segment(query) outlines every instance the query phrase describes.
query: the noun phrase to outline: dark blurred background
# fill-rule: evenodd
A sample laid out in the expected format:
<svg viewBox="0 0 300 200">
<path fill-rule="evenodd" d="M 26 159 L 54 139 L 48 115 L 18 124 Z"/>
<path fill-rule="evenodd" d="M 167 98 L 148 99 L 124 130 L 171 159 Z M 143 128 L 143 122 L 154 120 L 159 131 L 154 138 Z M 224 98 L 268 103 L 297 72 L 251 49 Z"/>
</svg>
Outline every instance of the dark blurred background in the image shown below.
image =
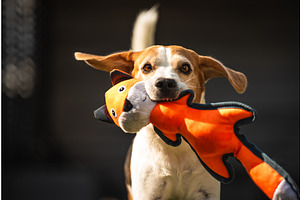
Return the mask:
<svg viewBox="0 0 300 200">
<path fill-rule="evenodd" d="M 159 3 L 159 18 L 156 35 L 156 43 L 165 45 L 176 44 L 195 50 L 199 54 L 215 57 L 229 67 L 245 73 L 249 82 L 247 91 L 242 95 L 237 94 L 225 78 L 208 81 L 206 97 L 207 102 L 234 100 L 243 102 L 255 108 L 259 115 L 257 121 L 242 129 L 249 139 L 286 169 L 299 185 L 299 21 L 299 2 L 295 0 L 265 0 L 243 1 L 235 0 L 219 1 L 189 0 L 181 1 L 165 0 L 160 2 L 154 1 L 109 1 L 75 0 L 71 1 L 55 0 L 2 0 L 2 198 L 6 200 L 21 199 L 39 200 L 56 199 L 88 200 L 101 199 L 126 199 L 126 194 L 123 175 L 123 164 L 127 150 L 134 135 L 125 134 L 115 126 L 102 123 L 93 118 L 92 112 L 104 103 L 104 93 L 111 86 L 108 73 L 96 70 L 81 62 L 75 60 L 73 55 L 75 51 L 104 55 L 130 48 L 132 26 L 138 12 Z M 238 199 L 251 200 L 267 199 L 264 195 L 252 182 L 242 167 L 232 159 L 236 170 L 236 177 L 233 183 L 222 186 L 222 199 Z"/>
</svg>

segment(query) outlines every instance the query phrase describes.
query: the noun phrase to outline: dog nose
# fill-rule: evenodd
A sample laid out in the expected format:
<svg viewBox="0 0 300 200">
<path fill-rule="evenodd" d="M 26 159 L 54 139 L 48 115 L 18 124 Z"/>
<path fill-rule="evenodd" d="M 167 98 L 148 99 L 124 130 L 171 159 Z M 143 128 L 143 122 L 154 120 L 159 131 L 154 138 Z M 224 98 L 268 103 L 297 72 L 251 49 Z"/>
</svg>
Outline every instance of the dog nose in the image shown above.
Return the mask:
<svg viewBox="0 0 300 200">
<path fill-rule="evenodd" d="M 160 91 L 164 91 L 176 88 L 177 86 L 177 84 L 175 80 L 173 79 L 159 78 L 161 79 L 157 79 L 157 82 L 156 80 L 155 85 Z"/>
</svg>

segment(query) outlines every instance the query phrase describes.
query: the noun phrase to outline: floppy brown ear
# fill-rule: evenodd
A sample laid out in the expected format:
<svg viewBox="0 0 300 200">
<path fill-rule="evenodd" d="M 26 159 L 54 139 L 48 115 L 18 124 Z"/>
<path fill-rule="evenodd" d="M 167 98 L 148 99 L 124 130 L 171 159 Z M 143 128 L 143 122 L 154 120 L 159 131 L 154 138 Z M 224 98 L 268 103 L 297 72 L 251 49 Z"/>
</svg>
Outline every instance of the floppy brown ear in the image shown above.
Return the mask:
<svg viewBox="0 0 300 200">
<path fill-rule="evenodd" d="M 97 69 L 109 72 L 113 70 L 113 69 L 117 69 L 121 70 L 130 74 L 132 71 L 134 66 L 134 62 L 139 53 L 140 52 L 126 51 L 125 52 L 121 52 L 112 54 L 107 56 L 101 56 L 83 53 L 77 52 L 75 54 L 75 58 L 78 60 L 82 60 L 86 62 L 89 65 Z"/>
<path fill-rule="evenodd" d="M 246 90 L 247 84 L 247 80 L 246 76 L 242 73 L 231 69 L 224 66 L 223 64 L 216 60 L 210 57 L 204 56 L 200 56 L 200 68 L 203 70 L 204 74 L 205 81 L 206 81 L 212 78 L 219 77 L 226 77 L 234 88 L 238 93 L 242 93 Z"/>
</svg>

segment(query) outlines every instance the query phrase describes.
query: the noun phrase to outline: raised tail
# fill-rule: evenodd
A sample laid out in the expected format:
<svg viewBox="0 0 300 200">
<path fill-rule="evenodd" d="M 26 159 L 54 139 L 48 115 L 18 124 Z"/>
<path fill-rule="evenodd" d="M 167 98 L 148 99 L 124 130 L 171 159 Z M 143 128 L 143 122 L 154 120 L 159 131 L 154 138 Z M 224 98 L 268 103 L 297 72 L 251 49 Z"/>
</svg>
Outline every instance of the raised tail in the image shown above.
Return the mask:
<svg viewBox="0 0 300 200">
<path fill-rule="evenodd" d="M 131 46 L 132 50 L 137 51 L 142 50 L 150 46 L 154 45 L 155 41 L 155 33 L 156 25 L 158 18 L 158 13 L 157 11 L 158 5 L 154 5 L 151 9 L 143 11 L 139 14 L 136 20 L 133 28 L 132 41 Z"/>
</svg>

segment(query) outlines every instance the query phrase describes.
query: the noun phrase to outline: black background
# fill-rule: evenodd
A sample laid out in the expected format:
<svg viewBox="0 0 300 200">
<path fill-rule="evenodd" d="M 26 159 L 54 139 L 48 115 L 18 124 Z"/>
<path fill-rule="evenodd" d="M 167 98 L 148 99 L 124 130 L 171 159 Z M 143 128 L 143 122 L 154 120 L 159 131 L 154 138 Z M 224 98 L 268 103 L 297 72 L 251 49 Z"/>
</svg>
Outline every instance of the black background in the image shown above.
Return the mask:
<svg viewBox="0 0 300 200">
<path fill-rule="evenodd" d="M 241 129 L 250 140 L 287 170 L 299 185 L 299 56 L 298 1 L 269 0 L 241 1 L 236 0 L 218 1 L 177 1 L 165 0 L 160 2 L 154 1 L 103 1 L 81 0 L 65 1 L 53 0 L 40 2 L 39 37 L 39 76 L 35 94 L 29 99 L 24 100 L 20 96 L 12 99 L 2 94 L 2 199 L 66 199 L 81 200 L 114 198 L 125 199 L 126 195 L 123 174 L 123 163 L 133 135 L 125 134 L 115 126 L 102 123 L 93 118 L 92 112 L 104 103 L 104 93 L 111 86 L 108 73 L 96 70 L 74 59 L 74 52 L 78 51 L 102 55 L 129 49 L 132 27 L 138 12 L 159 3 L 159 18 L 156 34 L 156 44 L 169 45 L 176 44 L 192 49 L 202 55 L 211 56 L 219 60 L 226 66 L 244 73 L 249 80 L 247 91 L 241 95 L 237 94 L 225 78 L 214 79 L 207 83 L 206 102 L 215 102 L 233 100 L 245 103 L 255 108 L 258 112 L 257 122 Z M 233 160 L 237 178 L 230 184 L 222 185 L 222 199 L 266 199 L 263 193 L 255 186 L 239 163 Z M 18 122 L 25 126 L 12 129 Z"/>
</svg>

